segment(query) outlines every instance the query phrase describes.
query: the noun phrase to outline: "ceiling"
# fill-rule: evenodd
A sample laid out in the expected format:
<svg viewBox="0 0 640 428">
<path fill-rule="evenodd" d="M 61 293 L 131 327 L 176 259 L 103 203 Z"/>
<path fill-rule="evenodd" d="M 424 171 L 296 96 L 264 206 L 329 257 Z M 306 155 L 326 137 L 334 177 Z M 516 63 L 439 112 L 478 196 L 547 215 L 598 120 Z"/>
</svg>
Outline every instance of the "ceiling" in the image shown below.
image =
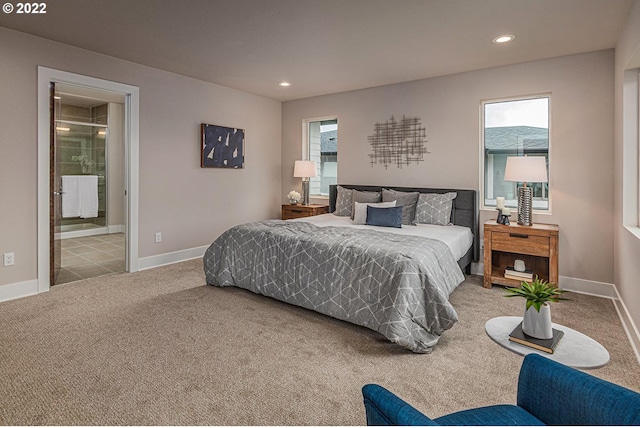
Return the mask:
<svg viewBox="0 0 640 428">
<path fill-rule="evenodd" d="M 127 60 L 282 101 L 353 90 L 559 56 L 614 48 L 633 0 L 56 0 L 47 2 L 46 15 L 24 15 L 0 13 L 0 26 L 6 27 Z M 517 39 L 503 46 L 490 41 L 499 34 L 514 34 Z M 292 85 L 286 89 L 277 84 L 288 80 Z"/>
</svg>

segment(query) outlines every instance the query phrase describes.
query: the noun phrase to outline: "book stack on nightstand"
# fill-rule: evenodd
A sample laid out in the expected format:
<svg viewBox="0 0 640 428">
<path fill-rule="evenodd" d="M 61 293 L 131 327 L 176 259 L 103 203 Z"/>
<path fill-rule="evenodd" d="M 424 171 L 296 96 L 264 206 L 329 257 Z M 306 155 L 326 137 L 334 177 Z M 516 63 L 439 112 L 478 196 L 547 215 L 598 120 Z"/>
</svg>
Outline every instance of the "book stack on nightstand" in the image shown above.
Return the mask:
<svg viewBox="0 0 640 428">
<path fill-rule="evenodd" d="M 519 271 L 515 270 L 512 266 L 506 266 L 504 273 L 504 278 L 511 279 L 519 281 L 531 281 L 533 278 L 533 271 L 531 270 Z"/>
</svg>

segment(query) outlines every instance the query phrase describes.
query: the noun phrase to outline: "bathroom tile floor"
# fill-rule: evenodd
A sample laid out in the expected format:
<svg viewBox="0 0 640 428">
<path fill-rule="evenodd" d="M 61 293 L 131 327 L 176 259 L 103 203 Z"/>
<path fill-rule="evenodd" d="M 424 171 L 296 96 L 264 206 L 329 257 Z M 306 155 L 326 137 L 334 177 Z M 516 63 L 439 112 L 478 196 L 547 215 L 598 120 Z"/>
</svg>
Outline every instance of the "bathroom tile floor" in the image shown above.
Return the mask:
<svg viewBox="0 0 640 428">
<path fill-rule="evenodd" d="M 61 240 L 61 269 L 55 285 L 116 273 L 125 272 L 125 235 L 120 233 L 65 239 Z"/>
</svg>

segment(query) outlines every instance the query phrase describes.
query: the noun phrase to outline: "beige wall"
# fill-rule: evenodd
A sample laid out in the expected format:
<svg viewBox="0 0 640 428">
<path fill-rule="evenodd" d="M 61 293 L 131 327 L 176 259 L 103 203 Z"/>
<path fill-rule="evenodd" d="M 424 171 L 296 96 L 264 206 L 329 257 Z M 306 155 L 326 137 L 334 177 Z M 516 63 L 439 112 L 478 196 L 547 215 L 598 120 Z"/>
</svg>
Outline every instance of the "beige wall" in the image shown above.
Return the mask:
<svg viewBox="0 0 640 428">
<path fill-rule="evenodd" d="M 629 14 L 625 27 L 616 47 L 615 76 L 615 144 L 614 148 L 615 194 L 614 265 L 615 283 L 636 327 L 640 326 L 640 290 L 640 230 L 637 226 L 638 212 L 637 208 L 638 178 L 637 152 L 638 148 L 637 123 L 638 110 L 634 113 L 636 122 L 632 120 L 623 120 L 623 98 L 624 76 L 625 70 L 640 67 L 640 1 L 636 0 Z M 635 140 L 624 141 L 623 134 L 625 127 L 631 126 L 635 128 Z M 625 152 L 623 148 L 628 143 L 633 155 L 630 159 L 624 159 Z M 626 208 L 628 217 L 636 217 L 623 222 L 623 214 Z M 636 74 L 636 82 L 635 105 L 638 101 L 637 84 L 638 80 Z M 626 187 L 631 187 L 632 195 L 626 192 Z M 635 166 L 628 169 L 629 161 Z M 624 174 L 628 174 L 628 178 L 623 180 Z M 625 165 L 623 169 L 623 159 Z"/>
<path fill-rule="evenodd" d="M 15 251 L 15 267 L 0 267 L 0 285 L 12 284 L 37 279 L 37 65 L 137 86 L 140 90 L 139 257 L 146 257 L 207 245 L 228 227 L 241 222 L 278 217 L 280 200 L 281 106 L 279 102 L 54 42 L 6 29 L 0 28 L 0 119 L 0 216 L 0 253 Z M 200 169 L 199 125 L 203 122 L 244 128 L 246 132 L 246 169 L 240 170 Z M 153 237 L 156 231 L 162 231 L 163 242 L 156 244 Z"/>
<path fill-rule="evenodd" d="M 613 283 L 613 88 L 614 50 L 597 52 L 484 70 L 283 103 L 282 183 L 281 198 L 290 190 L 301 185 L 292 176 L 293 162 L 301 157 L 301 123 L 304 118 L 338 115 L 338 181 L 342 183 L 479 189 L 480 173 L 480 100 L 551 92 L 551 148 L 550 169 L 552 214 L 534 216 L 534 221 L 560 224 L 560 276 L 581 280 Z M 369 166 L 367 135 L 372 134 L 374 123 L 389 119 L 393 115 L 399 118 L 403 115 L 420 117 L 426 129 L 430 154 L 420 166 L 393 167 Z M 481 222 L 495 217 L 495 210 L 481 212 Z"/>
</svg>

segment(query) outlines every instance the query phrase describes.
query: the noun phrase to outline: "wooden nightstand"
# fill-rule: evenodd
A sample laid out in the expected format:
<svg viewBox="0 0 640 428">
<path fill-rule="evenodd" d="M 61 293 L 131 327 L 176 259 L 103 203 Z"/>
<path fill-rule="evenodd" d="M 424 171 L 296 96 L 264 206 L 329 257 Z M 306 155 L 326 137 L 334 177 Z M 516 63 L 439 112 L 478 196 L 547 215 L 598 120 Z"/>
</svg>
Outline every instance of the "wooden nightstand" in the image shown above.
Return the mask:
<svg viewBox="0 0 640 428">
<path fill-rule="evenodd" d="M 493 284 L 513 287 L 520 286 L 520 281 L 504 278 L 505 267 L 514 265 L 516 258 L 524 261 L 526 268 L 531 270 L 541 279 L 558 284 L 558 246 L 559 226 L 550 224 L 535 223 L 531 226 L 522 226 L 514 224 L 508 226 L 497 224 L 494 219 L 484 223 L 484 288 L 491 288 Z"/>
<path fill-rule="evenodd" d="M 282 204 L 282 218 L 283 220 L 314 216 L 316 215 L 325 214 L 329 212 L 329 206 L 320 204 L 300 205 Z"/>
</svg>

